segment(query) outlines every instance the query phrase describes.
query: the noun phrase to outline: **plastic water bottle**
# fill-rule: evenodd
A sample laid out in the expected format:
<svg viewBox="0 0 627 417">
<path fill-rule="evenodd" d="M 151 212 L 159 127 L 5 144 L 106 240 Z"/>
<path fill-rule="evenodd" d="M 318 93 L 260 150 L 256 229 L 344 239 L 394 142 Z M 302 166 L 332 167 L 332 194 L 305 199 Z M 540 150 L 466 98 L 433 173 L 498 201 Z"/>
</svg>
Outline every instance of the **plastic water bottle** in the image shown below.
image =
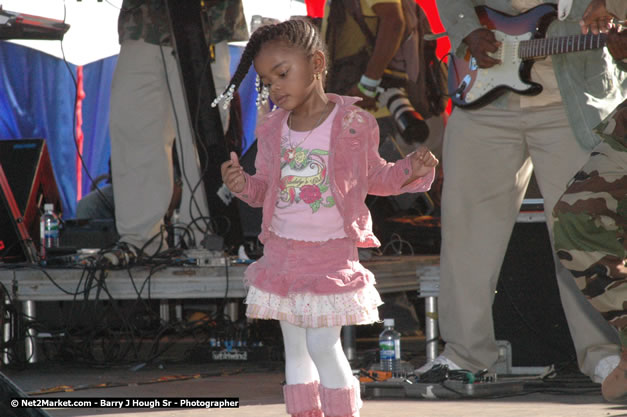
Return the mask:
<svg viewBox="0 0 627 417">
<path fill-rule="evenodd" d="M 46 249 L 51 248 L 55 248 L 59 246 L 59 228 L 60 222 L 58 217 L 55 213 L 53 204 L 44 204 L 44 213 L 40 219 L 41 254 L 42 258 L 46 259 Z"/>
<path fill-rule="evenodd" d="M 379 338 L 380 364 L 380 369 L 383 371 L 395 372 L 399 369 L 401 357 L 400 333 L 394 330 L 394 319 L 384 319 L 384 329 Z"/>
</svg>

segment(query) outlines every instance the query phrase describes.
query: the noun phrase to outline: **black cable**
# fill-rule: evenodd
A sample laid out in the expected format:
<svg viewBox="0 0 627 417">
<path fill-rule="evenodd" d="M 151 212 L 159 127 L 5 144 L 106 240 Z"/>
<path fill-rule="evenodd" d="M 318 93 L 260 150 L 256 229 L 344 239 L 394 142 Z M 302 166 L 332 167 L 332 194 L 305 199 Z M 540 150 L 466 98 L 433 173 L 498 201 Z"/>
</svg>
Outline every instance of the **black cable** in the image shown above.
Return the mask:
<svg viewBox="0 0 627 417">
<path fill-rule="evenodd" d="M 127 271 L 130 281 L 135 291 L 138 300 L 143 300 L 143 298 L 141 296 L 141 291 L 138 289 L 133 276 L 129 267 L 127 270 Z"/>
<path fill-rule="evenodd" d="M 123 359 L 129 351 L 133 349 L 137 358 L 143 341 L 141 335 L 141 331 L 133 326 L 126 320 L 122 320 L 128 330 L 132 339 L 130 340 L 137 340 L 140 342 L 136 345 L 135 343 L 129 343 L 125 353 L 120 355 Z M 116 301 L 104 284 L 104 290 L 108 296 L 110 304 L 113 308 L 114 312 L 117 313 L 118 317 L 125 318 L 125 316 L 117 307 Z M 103 342 L 105 339 L 103 337 Z"/>
<path fill-rule="evenodd" d="M 131 268 L 126 268 L 137 297 L 129 308 L 148 318 L 149 322 L 139 321 L 140 316 L 130 315 L 120 308 L 119 303 L 110 292 L 107 285 L 108 269 L 96 263 L 83 268 L 73 293 L 71 305 L 63 327 L 49 330 L 56 338 L 45 339 L 45 355 L 52 360 L 69 360 L 97 367 L 107 367 L 139 361 L 149 363 L 155 360 L 171 349 L 183 336 L 193 335 L 196 347 L 205 349 L 211 335 L 223 340 L 251 340 L 244 337 L 244 329 L 238 329 L 235 322 L 224 313 L 223 309 L 211 314 L 208 322 L 204 319 L 197 322 L 188 323 L 181 321 L 166 323 L 157 319 L 158 313 L 151 305 L 151 279 L 154 274 L 177 262 L 169 258 L 155 259 L 145 280 L 138 286 Z M 27 359 L 11 351 L 11 359 L 21 366 L 26 366 Z M 225 263 L 227 284 L 224 301 L 228 295 L 230 274 L 228 259 L 225 255 Z M 35 328 L 41 331 L 46 330 L 43 323 L 31 321 L 26 329 Z M 42 270 L 59 288 L 60 286 L 47 271 Z M 73 322 L 81 317 L 86 323 Z M 149 327 L 143 328 L 140 323 L 147 323 Z M 157 328 L 149 323 L 159 323 Z M 267 340 L 265 344 L 271 344 L 273 340 Z M 72 292 L 64 289 L 67 294 Z"/>
<path fill-rule="evenodd" d="M 85 281 L 85 286 L 89 285 L 90 280 L 89 279 L 92 273 L 88 268 L 85 268 L 77 284 L 75 292 L 73 296 L 72 301 L 70 305 L 69 316 L 70 318 L 74 317 L 73 312 L 78 300 L 77 299 L 79 293 L 79 289 L 84 279 Z M 71 335 L 71 330 L 69 324 L 68 325 L 69 320 L 66 320 L 65 334 Z M 87 272 L 87 279 L 85 276 Z"/>
<path fill-rule="evenodd" d="M 60 286 L 44 268 L 36 266 L 32 266 L 36 269 L 37 269 L 44 274 L 53 285 L 63 293 L 67 295 L 74 295 L 72 296 L 79 294 L 87 295 L 91 289 L 92 288 L 87 288 L 80 292 L 72 292 Z"/>
<path fill-rule="evenodd" d="M 78 84 L 73 72 L 66 58 L 63 45 L 63 37 L 60 41 L 61 50 L 64 63 L 70 74 L 74 84 L 75 90 L 73 115 L 72 119 L 73 123 L 72 124 L 73 140 L 81 165 L 90 181 L 93 187 L 99 194 L 101 198 L 105 203 L 109 210 L 114 211 L 114 209 L 104 194 L 95 182 L 84 160 L 78 144 L 78 139 L 76 135 L 76 113 L 78 102 Z M 63 22 L 65 25 L 66 17 L 66 13 L 67 13 L 65 0 L 64 0 L 63 9 L 64 9 Z"/>
<path fill-rule="evenodd" d="M 176 226 L 174 223 L 172 226 L 173 232 L 174 234 L 177 229 L 179 229 L 183 230 L 183 235 L 188 237 L 188 241 L 192 242 L 195 240 L 193 235 L 193 231 L 190 229 L 189 225 L 182 225 Z M 180 243 L 179 241 L 179 245 L 180 247 L 182 243 L 183 245 L 185 240 L 183 236 Z"/>
<path fill-rule="evenodd" d="M 158 236 L 160 240 L 159 245 L 155 253 L 155 254 L 148 256 L 147 260 L 148 262 L 152 261 L 157 254 L 160 253 L 164 246 L 165 240 L 164 234 L 165 230 L 165 226 L 161 225 L 158 233 L 154 235 L 146 242 L 143 245 L 139 250 L 138 256 L 137 263 L 141 263 L 142 258 L 145 256 L 145 250 Z"/>
<path fill-rule="evenodd" d="M 225 254 L 224 258 L 225 264 L 225 281 L 226 279 L 225 288 L 225 292 L 222 303 L 220 310 L 224 316 L 224 310 L 226 306 L 227 302 L 228 293 L 229 287 L 229 260 L 227 256 Z M 232 317 L 231 320 L 233 319 Z"/>
<path fill-rule="evenodd" d="M 159 44 L 163 65 L 164 73 L 172 108 L 172 112 L 174 117 L 177 135 L 177 139 L 175 144 L 179 149 L 179 159 L 182 176 L 190 190 L 190 203 L 194 203 L 189 205 L 189 214 L 192 219 L 193 217 L 192 207 L 195 206 L 197 211 L 202 215 L 202 211 L 195 195 L 195 192 L 202 180 L 203 173 L 201 173 L 198 182 L 195 186 L 192 186 L 187 175 L 187 171 L 185 166 L 185 162 L 179 118 L 176 110 L 175 103 L 169 78 L 167 65 L 165 55 L 163 51 L 163 45 Z M 193 127 L 189 125 L 192 135 L 196 136 Z M 209 229 L 207 224 L 205 231 L 205 232 Z"/>
<path fill-rule="evenodd" d="M 205 164 L 204 168 L 200 173 L 199 179 L 192 190 L 192 195 L 195 195 L 197 189 L 203 184 L 203 180 L 208 172 L 210 162 L 209 157 L 209 151 L 204 142 L 198 133 L 199 129 L 200 112 L 201 106 L 200 106 L 203 95 L 202 94 L 202 88 L 203 84 L 201 81 L 197 95 L 198 95 L 196 106 L 196 113 L 191 127 L 195 142 L 201 146 L 205 156 Z M 206 75 L 207 70 L 210 66 L 211 60 L 211 53 L 208 53 L 208 57 L 203 67 L 199 80 L 203 80 Z M 190 208 L 190 217 L 193 217 L 193 215 Z M 222 126 L 223 130 L 224 126 Z"/>
<path fill-rule="evenodd" d="M 120 344 L 113 338 L 105 336 L 110 332 L 109 326 L 105 324 L 99 327 L 97 322 L 93 321 L 93 328 L 87 335 L 89 339 L 86 340 L 86 346 L 90 351 L 92 346 L 94 346 L 92 339 L 103 331 L 106 333 L 101 336 L 101 344 L 104 355 L 103 361 L 96 360 L 93 354 L 84 355 L 88 363 L 108 362 L 116 359 L 120 357 L 124 357 L 133 349 L 137 351 L 136 347 L 132 342 L 127 346 L 126 350 L 119 349 Z M 100 303 L 100 293 L 102 292 L 106 294 L 108 298 L 110 307 L 117 316 L 122 319 L 122 330 L 126 329 L 126 331 L 133 337 L 136 333 L 133 328 L 126 319 L 125 315 L 118 310 L 116 301 L 110 293 L 106 285 L 106 270 L 100 269 L 100 278 L 96 278 L 95 271 L 93 277 L 98 283 L 98 290 L 94 299 L 91 304 L 95 314 Z M 99 315 L 94 318 L 104 320 L 107 315 Z M 111 342 L 111 345 L 106 345 L 107 340 Z M 118 350 L 116 354 L 114 350 Z M 115 353 L 117 356 L 113 357 Z"/>
<path fill-rule="evenodd" d="M 452 59 L 449 59 L 449 65 L 452 61 L 455 72 L 457 75 L 457 67 L 455 61 L 455 57 L 453 53 L 449 51 L 449 52 L 444 55 L 440 58 L 438 62 L 439 68 L 441 68 L 443 60 L 449 57 Z M 450 98 L 453 96 L 450 94 L 449 95 L 448 88 L 446 92 L 442 92 L 442 96 Z M 448 63 L 447 65 L 447 71 L 448 69 Z"/>
</svg>

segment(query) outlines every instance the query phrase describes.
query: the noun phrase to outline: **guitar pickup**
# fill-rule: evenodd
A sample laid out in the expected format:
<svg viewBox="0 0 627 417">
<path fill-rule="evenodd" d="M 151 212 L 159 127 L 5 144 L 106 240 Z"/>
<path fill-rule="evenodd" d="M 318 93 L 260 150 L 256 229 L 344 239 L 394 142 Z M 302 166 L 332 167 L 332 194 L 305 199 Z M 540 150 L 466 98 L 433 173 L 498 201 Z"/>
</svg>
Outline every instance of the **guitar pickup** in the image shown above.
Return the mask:
<svg viewBox="0 0 627 417">
<path fill-rule="evenodd" d="M 505 54 L 505 45 L 502 43 L 497 50 L 498 51 L 492 52 L 487 52 L 487 55 L 497 60 L 501 61 L 501 63 L 503 62 Z"/>
</svg>

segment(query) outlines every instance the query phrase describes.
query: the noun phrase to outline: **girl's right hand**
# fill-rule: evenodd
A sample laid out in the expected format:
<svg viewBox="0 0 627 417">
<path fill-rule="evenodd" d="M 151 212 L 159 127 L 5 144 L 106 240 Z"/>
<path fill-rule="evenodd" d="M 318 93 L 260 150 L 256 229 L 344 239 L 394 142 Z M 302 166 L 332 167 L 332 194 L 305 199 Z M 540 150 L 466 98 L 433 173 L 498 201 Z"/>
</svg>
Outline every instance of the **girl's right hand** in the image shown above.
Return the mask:
<svg viewBox="0 0 627 417">
<path fill-rule="evenodd" d="M 221 173 L 223 181 L 230 190 L 235 193 L 240 193 L 245 190 L 246 178 L 244 174 L 244 170 L 239 163 L 238 155 L 234 152 L 230 152 L 231 160 L 224 162 L 221 166 Z"/>
</svg>

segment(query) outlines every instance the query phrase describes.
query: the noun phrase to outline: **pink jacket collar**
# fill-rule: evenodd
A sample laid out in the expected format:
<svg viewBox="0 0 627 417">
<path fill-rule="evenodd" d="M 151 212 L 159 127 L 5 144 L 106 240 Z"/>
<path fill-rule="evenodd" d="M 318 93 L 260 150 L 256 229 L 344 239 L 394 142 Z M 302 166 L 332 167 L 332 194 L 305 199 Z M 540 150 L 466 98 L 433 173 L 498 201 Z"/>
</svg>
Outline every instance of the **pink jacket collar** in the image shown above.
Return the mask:
<svg viewBox="0 0 627 417">
<path fill-rule="evenodd" d="M 281 127 L 289 115 L 290 111 L 280 108 L 276 109 L 264 115 L 257 128 L 257 137 L 262 137 L 266 135 L 268 131 L 271 131 Z M 342 108 L 350 106 L 362 100 L 360 97 L 341 96 L 333 93 L 326 93 L 326 95 L 329 100 Z"/>
</svg>

